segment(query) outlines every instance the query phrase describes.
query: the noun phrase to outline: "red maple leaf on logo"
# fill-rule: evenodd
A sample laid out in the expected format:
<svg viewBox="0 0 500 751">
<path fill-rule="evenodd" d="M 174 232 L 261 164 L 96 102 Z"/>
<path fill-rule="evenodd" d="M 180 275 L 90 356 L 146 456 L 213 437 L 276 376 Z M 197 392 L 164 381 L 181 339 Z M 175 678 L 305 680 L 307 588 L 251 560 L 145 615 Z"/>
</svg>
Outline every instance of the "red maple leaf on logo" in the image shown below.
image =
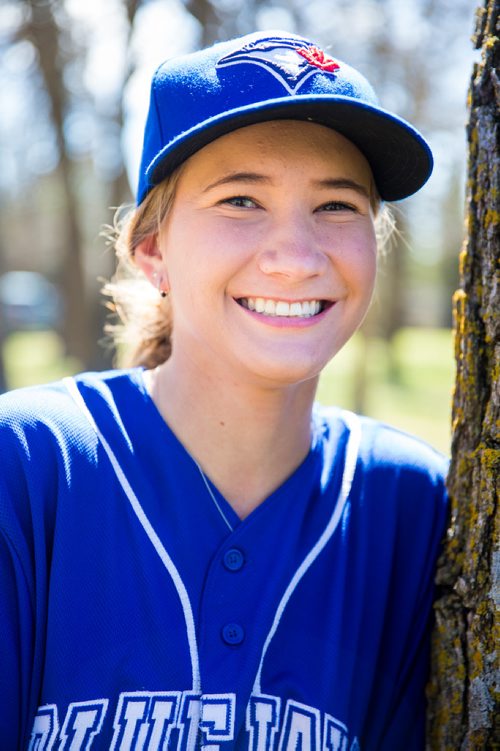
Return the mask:
<svg viewBox="0 0 500 751">
<path fill-rule="evenodd" d="M 311 64 L 322 70 L 330 72 L 334 72 L 340 67 L 338 63 L 336 63 L 334 59 L 328 55 L 322 50 L 314 46 L 307 48 L 300 48 L 296 51 L 307 60 Z"/>
</svg>

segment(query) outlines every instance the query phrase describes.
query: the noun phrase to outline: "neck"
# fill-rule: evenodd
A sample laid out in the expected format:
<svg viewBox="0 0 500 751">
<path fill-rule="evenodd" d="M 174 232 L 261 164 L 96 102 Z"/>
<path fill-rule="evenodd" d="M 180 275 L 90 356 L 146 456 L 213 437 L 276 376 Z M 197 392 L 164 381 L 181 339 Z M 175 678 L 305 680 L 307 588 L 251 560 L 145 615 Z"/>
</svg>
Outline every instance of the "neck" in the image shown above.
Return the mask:
<svg viewBox="0 0 500 751">
<path fill-rule="evenodd" d="M 172 358 L 147 376 L 150 393 L 159 411 L 183 445 L 240 516 L 244 518 L 290 476 L 309 452 L 311 411 L 316 387 L 317 379 L 290 386 L 279 386 L 223 381 L 212 373 L 191 373 L 185 370 L 180 376 L 177 364 Z"/>
</svg>

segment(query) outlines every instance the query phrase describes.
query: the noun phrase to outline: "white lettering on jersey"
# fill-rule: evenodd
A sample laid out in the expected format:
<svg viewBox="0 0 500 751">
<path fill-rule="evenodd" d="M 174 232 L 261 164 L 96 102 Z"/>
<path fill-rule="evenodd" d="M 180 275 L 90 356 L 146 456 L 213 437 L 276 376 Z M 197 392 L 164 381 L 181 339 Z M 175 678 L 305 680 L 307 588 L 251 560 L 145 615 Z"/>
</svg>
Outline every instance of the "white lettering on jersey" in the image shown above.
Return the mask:
<svg viewBox="0 0 500 751">
<path fill-rule="evenodd" d="M 175 725 L 180 702 L 180 692 L 171 692 L 152 696 L 150 706 L 148 719 L 149 723 L 149 731 L 144 748 L 148 751 L 160 751 L 164 748 L 168 748 L 172 729 Z"/>
<path fill-rule="evenodd" d="M 266 695 L 251 696 L 247 707 L 246 720 L 246 729 L 249 735 L 248 751 L 272 751 L 274 747 L 275 736 L 279 728 L 280 706 L 280 698 Z"/>
<path fill-rule="evenodd" d="M 320 738 L 320 715 L 319 711 L 311 707 L 299 703 L 292 700 L 288 700 L 286 707 L 282 730 L 279 745 L 279 751 L 321 751 Z"/>
<path fill-rule="evenodd" d="M 323 751 L 347 751 L 348 737 L 347 727 L 328 714 L 326 714 L 324 720 Z"/>
<path fill-rule="evenodd" d="M 60 744 L 57 751 L 89 751 L 94 738 L 101 730 L 104 718 L 108 705 L 108 699 L 84 702 L 76 702 L 69 705 L 63 725 L 60 732 Z"/>
<path fill-rule="evenodd" d="M 34 720 L 28 751 L 50 751 L 53 747 L 55 741 L 59 730 L 58 710 L 56 705 L 52 704 L 40 707 Z"/>
<path fill-rule="evenodd" d="M 149 700 L 149 697 L 143 695 L 138 693 L 132 694 L 121 694 L 120 696 L 113 726 L 115 730 L 112 741 L 110 751 L 137 751 L 142 748 L 143 735 L 139 746 L 138 744 L 140 732 L 145 723 Z"/>
<path fill-rule="evenodd" d="M 236 697 L 235 694 L 227 694 L 215 695 L 203 695 L 201 701 L 201 715 L 199 726 L 205 737 L 206 741 L 213 742 L 234 740 L 234 724 Z M 213 745 L 209 747 L 212 751 L 217 751 L 219 745 Z M 203 742 L 203 749 L 208 748 L 207 744 Z"/>
<path fill-rule="evenodd" d="M 177 747 L 177 751 L 189 751 L 195 748 L 199 730 L 201 698 L 199 694 L 191 692 L 184 692 L 182 699 L 182 703 L 177 724 L 179 731 L 179 738 Z"/>
<path fill-rule="evenodd" d="M 121 694 L 119 699 L 113 727 L 115 731 L 112 740 L 110 751 L 159 751 L 169 739 L 170 733 L 176 721 L 180 697 L 180 692 L 132 692 Z"/>
<path fill-rule="evenodd" d="M 224 744 L 235 740 L 236 697 L 234 693 L 201 695 L 195 692 L 140 692 L 120 693 L 113 721 L 113 735 L 109 751 L 164 751 L 168 748 L 177 751 L 189 751 L 201 747 L 206 751 L 220 751 Z M 347 727 L 329 714 L 322 715 L 318 709 L 292 700 L 287 701 L 282 718 L 280 697 L 262 694 L 251 695 L 246 711 L 246 723 L 242 733 L 246 730 L 248 751 L 361 751 L 358 739 L 350 737 Z M 63 724 L 59 729 L 58 709 L 55 704 L 44 705 L 39 708 L 33 724 L 28 751 L 84 751 L 91 751 L 94 740 L 111 720 L 111 716 L 107 717 L 110 699 L 97 699 L 93 701 L 72 702 L 68 707 Z"/>
</svg>

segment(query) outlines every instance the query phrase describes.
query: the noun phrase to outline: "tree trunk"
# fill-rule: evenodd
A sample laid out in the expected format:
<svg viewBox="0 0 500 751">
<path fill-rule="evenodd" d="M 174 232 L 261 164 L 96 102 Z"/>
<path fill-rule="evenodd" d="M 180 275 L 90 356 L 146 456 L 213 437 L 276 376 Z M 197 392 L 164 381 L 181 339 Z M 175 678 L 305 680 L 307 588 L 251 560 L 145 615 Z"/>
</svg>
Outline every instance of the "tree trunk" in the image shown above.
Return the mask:
<svg viewBox="0 0 500 751">
<path fill-rule="evenodd" d="M 24 0 L 31 12 L 31 18 L 26 30 L 38 53 L 39 66 L 50 101 L 52 120 L 56 136 L 60 159 L 58 169 L 61 186 L 62 224 L 64 236 L 62 243 L 63 254 L 61 279 L 65 305 L 65 314 L 63 324 L 63 332 L 67 353 L 76 356 L 85 365 L 90 359 L 90 342 L 87 318 L 87 306 L 83 265 L 83 252 L 78 219 L 79 210 L 73 165 L 67 153 L 64 131 L 64 120 L 68 105 L 68 94 L 64 84 L 60 32 L 56 16 L 61 10 L 61 1 Z"/>
<path fill-rule="evenodd" d="M 4 349 L 6 338 L 5 323 L 3 319 L 2 312 L 0 309 L 0 394 L 7 390 L 7 382 L 5 368 Z"/>
<path fill-rule="evenodd" d="M 379 307 L 379 325 L 381 329 L 381 333 L 387 345 L 387 367 L 389 381 L 396 384 L 401 383 L 401 372 L 395 349 L 395 336 L 405 323 L 408 282 L 406 278 L 406 271 L 410 231 L 407 218 L 403 211 L 399 210 L 396 216 L 396 241 L 390 247 L 386 256 L 381 262 L 382 270 L 380 290 L 380 299 L 384 301 Z"/>
<path fill-rule="evenodd" d="M 104 335 L 104 331 L 109 315 L 100 287 L 95 286 L 90 296 L 89 307 L 89 330 L 91 334 L 91 355 L 88 365 L 93 370 L 110 369 L 113 365 L 115 352 L 110 342 Z M 123 205 L 130 204 L 133 198 L 125 166 L 122 158 L 119 172 L 109 185 L 109 193 L 106 205 L 114 211 Z M 126 68 L 124 74 L 114 117 L 117 127 L 115 132 L 121 134 L 124 123 L 124 95 L 126 87 L 134 71 L 134 59 L 133 55 L 128 55 Z M 129 49 L 136 14 L 142 0 L 123 0 L 128 26 L 126 46 Z M 105 279 L 110 279 L 115 269 L 115 255 L 109 252 L 103 258 L 107 263 L 107 268 L 103 268 L 101 274 Z M 105 224 L 109 224 L 111 220 L 109 213 L 106 217 Z M 120 145 L 120 153 L 123 153 Z"/>
<path fill-rule="evenodd" d="M 470 92 L 470 120 L 468 126 L 469 158 L 469 176 L 467 193 L 468 237 L 460 259 L 461 287 L 455 295 L 456 349 L 457 373 L 453 407 L 453 430 L 452 459 L 448 483 L 451 499 L 451 522 L 438 571 L 439 598 L 436 605 L 436 624 L 433 636 L 433 666 L 429 690 L 428 749 L 464 751 L 499 749 L 500 711 L 495 675 L 499 671 L 494 632 L 495 609 L 498 605 L 498 551 L 493 550 L 500 523 L 498 511 L 500 453 L 499 447 L 500 403 L 500 322 L 498 314 L 498 290 L 500 171 L 498 145 L 499 139 L 500 83 L 499 79 L 500 47 L 498 32 L 500 0 L 485 0 L 484 8 L 477 13 L 476 48 L 482 48 L 482 61 L 474 67 Z"/>
<path fill-rule="evenodd" d="M 213 43 L 218 37 L 223 24 L 220 12 L 211 0 L 187 0 L 185 3 L 186 10 L 199 22 L 201 29 L 200 47 L 204 47 Z"/>
<path fill-rule="evenodd" d="M 7 336 L 6 324 L 4 319 L 3 312 L 0 307 L 0 394 L 8 389 L 5 366 L 4 349 Z M 0 278 L 6 270 L 4 260 L 4 256 L 2 240 L 0 236 Z"/>
</svg>

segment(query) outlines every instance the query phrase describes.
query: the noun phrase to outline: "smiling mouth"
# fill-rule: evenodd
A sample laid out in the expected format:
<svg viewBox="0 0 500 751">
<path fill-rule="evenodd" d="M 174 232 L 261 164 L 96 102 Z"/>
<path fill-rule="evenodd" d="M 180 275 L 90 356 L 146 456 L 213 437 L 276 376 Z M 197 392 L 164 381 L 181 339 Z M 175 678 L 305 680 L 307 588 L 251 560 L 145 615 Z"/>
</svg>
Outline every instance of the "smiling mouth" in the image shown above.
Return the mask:
<svg viewBox="0 0 500 751">
<path fill-rule="evenodd" d="M 271 317 L 308 318 L 318 315 L 333 303 L 322 300 L 312 300 L 291 302 L 283 301 L 279 301 L 257 297 L 249 297 L 247 298 L 240 298 L 236 300 L 241 306 L 249 310 Z"/>
</svg>

